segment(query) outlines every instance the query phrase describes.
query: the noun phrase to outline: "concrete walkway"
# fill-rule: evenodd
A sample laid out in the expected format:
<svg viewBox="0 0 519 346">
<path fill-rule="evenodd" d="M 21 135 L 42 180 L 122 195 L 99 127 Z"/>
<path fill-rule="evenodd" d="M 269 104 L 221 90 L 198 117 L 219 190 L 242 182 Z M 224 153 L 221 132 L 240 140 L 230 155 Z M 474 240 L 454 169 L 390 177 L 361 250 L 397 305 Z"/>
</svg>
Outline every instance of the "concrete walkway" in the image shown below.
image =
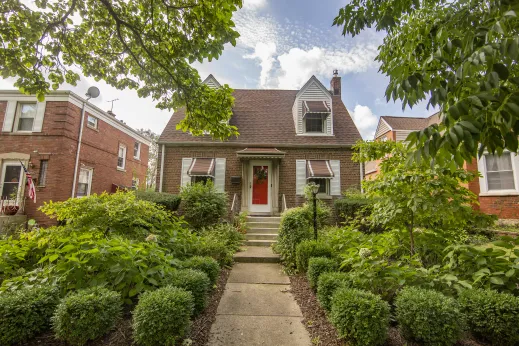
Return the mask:
<svg viewBox="0 0 519 346">
<path fill-rule="evenodd" d="M 302 312 L 289 290 L 290 286 L 289 278 L 283 273 L 280 265 L 276 263 L 236 263 L 232 270 L 223 295 L 218 307 L 216 321 L 212 326 L 208 346 L 257 346 L 261 345 L 282 346 L 304 346 L 311 345 L 310 337 L 302 323 Z M 257 248 L 249 247 L 241 256 L 247 256 L 247 251 L 256 253 Z M 270 248 L 262 248 L 271 252 Z"/>
</svg>

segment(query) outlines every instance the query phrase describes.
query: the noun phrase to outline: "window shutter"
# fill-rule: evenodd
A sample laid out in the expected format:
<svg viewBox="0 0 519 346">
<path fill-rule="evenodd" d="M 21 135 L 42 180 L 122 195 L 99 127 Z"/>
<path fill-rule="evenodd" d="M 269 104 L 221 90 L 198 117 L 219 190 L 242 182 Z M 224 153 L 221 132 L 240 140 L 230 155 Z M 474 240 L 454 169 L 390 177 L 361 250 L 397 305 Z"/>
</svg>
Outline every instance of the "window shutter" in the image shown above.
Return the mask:
<svg viewBox="0 0 519 346">
<path fill-rule="evenodd" d="M 4 118 L 2 131 L 5 132 L 12 132 L 16 109 L 16 101 L 8 101 L 6 107 Z"/>
<path fill-rule="evenodd" d="M 191 182 L 191 178 L 187 173 L 190 166 L 192 162 L 192 158 L 183 158 L 182 161 L 181 183 L 181 186 L 185 186 L 189 184 Z"/>
<path fill-rule="evenodd" d="M 304 188 L 306 184 L 307 180 L 306 173 L 306 160 L 296 160 L 296 195 L 304 195 Z"/>
<path fill-rule="evenodd" d="M 226 163 L 226 159 L 224 158 L 216 158 L 215 161 L 215 175 L 214 184 L 216 188 L 219 192 L 224 192 L 225 190 L 225 183 Z"/>
<path fill-rule="evenodd" d="M 331 179 L 330 184 L 330 195 L 339 196 L 341 195 L 341 189 L 340 168 L 340 161 L 338 160 L 330 160 L 330 165 L 334 173 L 334 178 Z"/>
<path fill-rule="evenodd" d="M 43 102 L 38 102 L 37 105 L 36 114 L 33 127 L 33 132 L 41 132 L 42 130 L 43 121 L 45 112 L 46 103 L 45 101 Z"/>
</svg>

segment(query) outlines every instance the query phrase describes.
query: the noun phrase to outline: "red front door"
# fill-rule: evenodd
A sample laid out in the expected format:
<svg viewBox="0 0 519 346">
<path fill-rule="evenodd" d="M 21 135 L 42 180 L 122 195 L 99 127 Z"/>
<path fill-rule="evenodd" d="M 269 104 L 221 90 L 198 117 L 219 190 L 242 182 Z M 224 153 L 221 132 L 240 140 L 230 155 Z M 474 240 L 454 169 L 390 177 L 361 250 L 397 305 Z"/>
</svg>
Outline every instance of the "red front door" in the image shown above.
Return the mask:
<svg viewBox="0 0 519 346">
<path fill-rule="evenodd" d="M 269 182 L 268 177 L 269 177 L 268 166 L 257 165 L 259 166 L 253 165 L 253 173 L 252 196 L 252 204 L 257 205 L 267 205 L 268 203 Z"/>
</svg>

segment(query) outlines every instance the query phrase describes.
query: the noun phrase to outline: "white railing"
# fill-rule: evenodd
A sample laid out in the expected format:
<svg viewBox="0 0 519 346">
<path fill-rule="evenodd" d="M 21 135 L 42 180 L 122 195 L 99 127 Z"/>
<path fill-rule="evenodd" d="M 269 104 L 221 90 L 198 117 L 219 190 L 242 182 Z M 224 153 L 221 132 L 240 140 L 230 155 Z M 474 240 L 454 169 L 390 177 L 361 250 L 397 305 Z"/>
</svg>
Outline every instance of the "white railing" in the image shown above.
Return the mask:
<svg viewBox="0 0 519 346">
<path fill-rule="evenodd" d="M 285 194 L 283 194 L 282 197 L 282 212 L 283 212 L 287 209 L 286 200 Z"/>
<path fill-rule="evenodd" d="M 237 214 L 238 212 L 238 211 L 234 209 L 239 208 L 239 198 L 237 193 L 234 193 L 234 194 L 231 207 L 231 213 L 233 214 Z"/>
</svg>

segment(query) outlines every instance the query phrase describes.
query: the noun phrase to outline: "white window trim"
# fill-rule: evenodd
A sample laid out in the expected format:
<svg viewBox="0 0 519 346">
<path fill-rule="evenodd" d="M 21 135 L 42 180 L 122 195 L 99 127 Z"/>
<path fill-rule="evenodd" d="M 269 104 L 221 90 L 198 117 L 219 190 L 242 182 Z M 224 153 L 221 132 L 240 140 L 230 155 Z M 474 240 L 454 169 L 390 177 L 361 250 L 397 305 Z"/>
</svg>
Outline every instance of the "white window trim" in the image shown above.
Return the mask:
<svg viewBox="0 0 519 346">
<path fill-rule="evenodd" d="M 118 147 L 117 160 L 117 169 L 121 170 L 125 170 L 126 160 L 127 151 L 127 147 L 125 145 L 121 144 L 120 143 Z M 123 160 L 123 165 L 121 166 L 119 166 L 119 152 L 122 147 L 124 151 Z"/>
<path fill-rule="evenodd" d="M 486 156 L 490 153 L 485 152 L 483 156 L 478 160 L 478 169 L 481 174 L 479 178 L 480 191 L 479 196 L 510 196 L 519 195 L 519 156 L 514 153 L 510 153 L 511 160 L 514 180 L 515 189 L 503 190 L 488 190 L 487 178 L 486 173 Z"/>
<path fill-rule="evenodd" d="M 134 152 L 135 150 L 135 144 L 138 144 L 138 147 L 137 156 L 134 155 L 134 159 L 139 160 L 140 160 L 141 152 L 141 143 L 139 142 L 135 142 L 134 145 Z"/>
<path fill-rule="evenodd" d="M 92 183 L 93 173 L 93 168 L 87 168 L 83 167 L 82 169 L 81 167 L 78 173 L 79 175 L 81 171 L 81 170 L 85 170 L 89 171 L 88 186 L 86 194 L 86 196 L 78 196 L 77 191 L 76 192 L 76 197 L 79 198 L 90 196 L 91 192 Z M 78 183 L 78 188 L 76 189 L 79 189 L 79 185 Z M 79 177 L 78 180 L 79 182 Z"/>
<path fill-rule="evenodd" d="M 98 129 L 98 125 L 99 119 L 96 117 L 92 115 L 87 114 L 87 119 L 86 123 L 87 127 L 92 129 L 96 130 Z M 95 119 L 95 126 L 90 125 L 89 121 L 89 118 L 91 118 Z"/>
<path fill-rule="evenodd" d="M 6 161 L 2 161 L 2 165 L 0 173 L 0 196 L 3 189 L 4 182 L 6 170 L 7 166 L 16 166 L 20 167 L 20 176 L 18 184 L 17 193 L 15 204 L 15 205 L 19 205 L 20 203 L 21 197 L 25 195 L 23 189 L 25 185 L 25 178 L 23 169 L 19 161 L 9 160 L 4 160 Z"/>
<path fill-rule="evenodd" d="M 34 132 L 34 128 L 36 121 L 37 114 L 38 110 L 37 109 L 38 105 L 37 102 L 17 102 L 16 105 L 14 124 L 13 128 L 13 132 L 18 133 L 30 133 Z M 36 108 L 34 116 L 31 130 L 18 130 L 19 123 L 21 116 L 21 110 L 24 104 L 31 104 L 35 105 Z"/>
</svg>

